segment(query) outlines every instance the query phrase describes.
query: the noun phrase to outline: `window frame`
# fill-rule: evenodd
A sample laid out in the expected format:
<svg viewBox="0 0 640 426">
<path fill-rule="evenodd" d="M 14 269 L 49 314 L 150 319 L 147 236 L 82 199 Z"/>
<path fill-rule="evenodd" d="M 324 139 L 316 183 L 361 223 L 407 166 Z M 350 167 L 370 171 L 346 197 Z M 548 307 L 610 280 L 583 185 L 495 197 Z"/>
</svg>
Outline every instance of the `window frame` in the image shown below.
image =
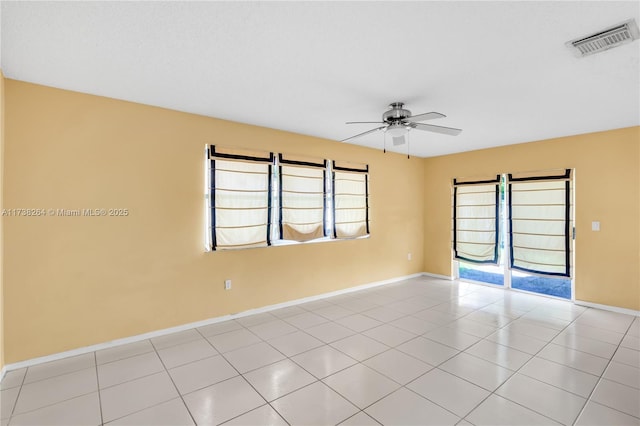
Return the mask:
<svg viewBox="0 0 640 426">
<path fill-rule="evenodd" d="M 369 201 L 369 165 L 367 164 L 360 168 L 354 167 L 339 166 L 337 161 L 332 161 L 331 173 L 332 179 L 332 226 L 333 238 L 339 240 L 346 240 L 362 238 L 366 238 L 370 236 Z M 348 237 L 338 237 L 336 217 L 336 195 L 341 195 L 336 193 L 336 171 L 339 172 L 352 173 L 356 173 L 364 175 L 364 184 L 365 190 L 363 195 L 365 202 L 364 211 L 365 209 L 365 218 L 364 222 L 365 230 L 365 234 Z"/>
<path fill-rule="evenodd" d="M 523 272 L 545 276 L 572 278 L 572 241 L 573 237 L 572 232 L 572 210 L 573 206 L 572 199 L 572 169 L 564 169 L 564 174 L 560 175 L 538 175 L 518 178 L 514 178 L 512 174 L 507 174 L 508 198 L 508 225 L 510 269 L 519 270 Z M 513 215 L 513 199 L 512 192 L 514 183 L 532 183 L 537 181 L 564 181 L 564 227 L 563 225 L 564 234 L 563 238 L 564 244 L 564 256 L 565 268 L 564 272 L 554 272 L 542 271 L 515 265 L 517 260 L 514 256 Z"/>
<path fill-rule="evenodd" d="M 359 164 L 355 167 L 336 166 L 336 164 L 357 164 L 325 159 L 320 159 L 267 151 L 261 151 L 225 146 L 218 146 L 220 151 L 216 150 L 216 144 L 206 144 L 205 152 L 205 251 L 213 252 L 267 247 L 358 239 L 365 239 L 370 237 L 369 216 L 369 164 Z M 267 206 L 266 245 L 252 245 L 233 247 L 221 247 L 217 244 L 216 227 L 216 158 L 240 161 L 268 163 Z M 303 241 L 282 239 L 283 233 L 281 229 L 282 219 L 282 169 L 283 165 L 310 167 L 317 167 L 323 170 L 323 179 L 322 237 Z M 336 233 L 335 209 L 336 201 L 334 174 L 336 169 L 341 171 L 365 173 L 365 222 L 366 234 L 353 237 L 339 237 Z M 259 153 L 265 156 L 245 155 L 241 152 Z M 309 161 L 297 160 L 301 158 L 311 159 Z"/>
<path fill-rule="evenodd" d="M 272 172 L 274 157 L 273 152 L 265 152 L 269 157 L 261 157 L 238 154 L 233 154 L 222 152 L 216 152 L 216 145 L 209 145 L 207 151 L 209 159 L 209 177 L 208 188 L 209 214 L 207 226 L 209 229 L 209 247 L 210 251 L 229 250 L 264 247 L 260 245 L 254 245 L 248 242 L 247 247 L 238 246 L 236 247 L 220 247 L 218 243 L 217 231 L 216 198 L 216 167 L 216 158 L 229 161 L 236 161 L 240 163 L 255 163 L 267 165 L 267 188 L 266 192 L 267 196 L 267 216 L 265 238 L 266 246 L 271 246 L 272 202 L 271 191 L 272 181 Z M 231 151 L 236 149 L 229 148 Z"/>
<path fill-rule="evenodd" d="M 321 240 L 327 236 L 327 197 L 328 193 L 327 189 L 327 178 L 328 160 L 322 158 L 322 163 L 316 163 L 309 161 L 303 161 L 286 159 L 282 153 L 278 153 L 277 158 L 278 180 L 278 210 L 279 212 L 277 224 L 279 231 L 279 241 L 303 243 Z M 283 193 L 288 191 L 283 191 L 283 165 L 287 166 L 322 170 L 322 219 L 321 223 L 322 229 L 322 237 L 314 238 L 302 241 L 291 239 L 284 239 L 284 233 L 283 210 L 288 208 L 284 206 L 284 197 Z"/>
<path fill-rule="evenodd" d="M 454 254 L 454 259 L 479 264 L 498 264 L 499 258 L 500 214 L 500 190 L 501 176 L 498 174 L 495 179 L 473 180 L 468 181 L 458 178 L 453 178 L 453 242 L 452 246 Z M 495 186 L 494 237 L 493 258 L 488 260 L 478 260 L 465 257 L 459 255 L 458 244 L 458 211 L 458 188 L 464 186 L 473 186 L 475 185 L 490 185 Z"/>
</svg>

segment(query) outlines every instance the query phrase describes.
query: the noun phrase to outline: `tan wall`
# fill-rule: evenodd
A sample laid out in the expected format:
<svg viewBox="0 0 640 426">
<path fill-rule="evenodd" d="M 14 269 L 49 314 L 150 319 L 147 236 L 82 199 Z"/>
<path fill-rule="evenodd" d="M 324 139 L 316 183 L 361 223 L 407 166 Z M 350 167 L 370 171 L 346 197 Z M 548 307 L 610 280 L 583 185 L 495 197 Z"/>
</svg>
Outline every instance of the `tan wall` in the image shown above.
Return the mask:
<svg viewBox="0 0 640 426">
<path fill-rule="evenodd" d="M 575 168 L 576 185 L 575 194 L 576 231 L 575 294 L 576 300 L 640 310 L 640 127 L 628 128 L 463 153 L 425 159 L 425 271 L 450 276 L 452 271 L 451 236 L 451 183 L 453 178 L 523 171 L 532 171 L 559 168 Z M 601 221 L 601 232 L 591 232 L 591 221 Z"/>
<path fill-rule="evenodd" d="M 0 371 L 4 365 L 4 324 L 3 320 L 4 312 L 3 294 L 4 284 L 3 275 L 4 277 L 3 234 L 3 226 L 4 218 L 0 215 Z M 4 202 L 3 191 L 4 185 L 3 181 L 4 171 L 4 99 L 4 85 L 5 79 L 1 69 L 0 71 L 0 212 L 4 207 Z"/>
<path fill-rule="evenodd" d="M 129 208 L 129 217 L 5 217 L 5 360 L 9 363 L 244 310 L 423 271 L 423 161 L 346 144 L 25 83 L 8 79 L 5 86 L 6 106 L 6 208 Z M 263 149 L 340 160 L 363 162 L 370 164 L 371 212 L 371 235 L 370 239 L 210 253 L 203 252 L 204 198 L 203 186 L 204 148 L 205 143 Z M 233 290 L 224 292 L 223 279 L 233 279 Z M 407 261 L 407 252 L 413 253 L 413 261 Z"/>
</svg>

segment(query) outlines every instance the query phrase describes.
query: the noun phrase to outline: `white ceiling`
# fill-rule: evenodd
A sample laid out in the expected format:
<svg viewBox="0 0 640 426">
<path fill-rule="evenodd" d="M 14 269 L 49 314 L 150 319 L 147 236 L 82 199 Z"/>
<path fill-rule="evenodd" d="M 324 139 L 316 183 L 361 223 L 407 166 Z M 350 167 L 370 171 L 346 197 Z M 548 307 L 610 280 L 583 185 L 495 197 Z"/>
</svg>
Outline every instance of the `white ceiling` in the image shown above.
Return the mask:
<svg viewBox="0 0 640 426">
<path fill-rule="evenodd" d="M 9 78 L 337 140 L 376 127 L 372 125 L 345 125 L 345 121 L 378 121 L 390 102 L 403 101 L 414 114 L 436 110 L 448 116 L 428 123 L 463 128 L 462 135 L 455 137 L 412 130 L 410 154 L 424 157 L 563 136 L 640 125 L 640 40 L 584 59 L 575 57 L 564 43 L 634 17 L 640 23 L 640 2 L 583 1 L 527 2 L 39 2 L 1 1 L 1 67 Z M 360 145 L 382 148 L 383 132 L 352 141 Z"/>
</svg>

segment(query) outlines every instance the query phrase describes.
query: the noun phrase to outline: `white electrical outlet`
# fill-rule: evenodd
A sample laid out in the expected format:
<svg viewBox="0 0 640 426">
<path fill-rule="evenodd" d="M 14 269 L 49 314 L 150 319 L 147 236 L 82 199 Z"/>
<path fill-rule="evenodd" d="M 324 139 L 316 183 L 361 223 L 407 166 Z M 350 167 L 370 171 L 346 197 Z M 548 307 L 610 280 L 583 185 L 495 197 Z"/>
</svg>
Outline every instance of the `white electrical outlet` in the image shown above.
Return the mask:
<svg viewBox="0 0 640 426">
<path fill-rule="evenodd" d="M 408 262 L 409 261 L 413 260 L 412 259 L 412 253 L 409 252 L 407 255 Z"/>
<path fill-rule="evenodd" d="M 232 281 L 228 279 L 229 280 L 225 280 L 225 290 L 229 290 L 231 289 Z"/>
<path fill-rule="evenodd" d="M 598 221 L 593 221 L 592 224 L 592 231 L 600 231 L 600 222 Z"/>
</svg>

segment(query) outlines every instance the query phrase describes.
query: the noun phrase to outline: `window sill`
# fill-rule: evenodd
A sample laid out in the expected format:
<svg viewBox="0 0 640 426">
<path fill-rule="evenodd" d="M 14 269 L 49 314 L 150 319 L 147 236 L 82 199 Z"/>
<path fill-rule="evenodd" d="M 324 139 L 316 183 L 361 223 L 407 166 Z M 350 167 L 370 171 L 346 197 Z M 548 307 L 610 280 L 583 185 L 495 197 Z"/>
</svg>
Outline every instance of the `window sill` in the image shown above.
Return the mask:
<svg viewBox="0 0 640 426">
<path fill-rule="evenodd" d="M 302 245 L 320 243 L 332 242 L 347 241 L 368 239 L 370 238 L 370 234 L 362 236 L 353 238 L 337 238 L 325 237 L 307 241 L 302 242 L 290 240 L 282 240 L 272 241 L 271 245 L 267 246 L 257 247 L 249 247 L 232 249 L 228 249 L 216 250 L 206 249 L 205 252 L 220 252 L 235 251 L 244 250 L 261 249 L 271 247 L 289 246 L 296 245 Z"/>
</svg>

